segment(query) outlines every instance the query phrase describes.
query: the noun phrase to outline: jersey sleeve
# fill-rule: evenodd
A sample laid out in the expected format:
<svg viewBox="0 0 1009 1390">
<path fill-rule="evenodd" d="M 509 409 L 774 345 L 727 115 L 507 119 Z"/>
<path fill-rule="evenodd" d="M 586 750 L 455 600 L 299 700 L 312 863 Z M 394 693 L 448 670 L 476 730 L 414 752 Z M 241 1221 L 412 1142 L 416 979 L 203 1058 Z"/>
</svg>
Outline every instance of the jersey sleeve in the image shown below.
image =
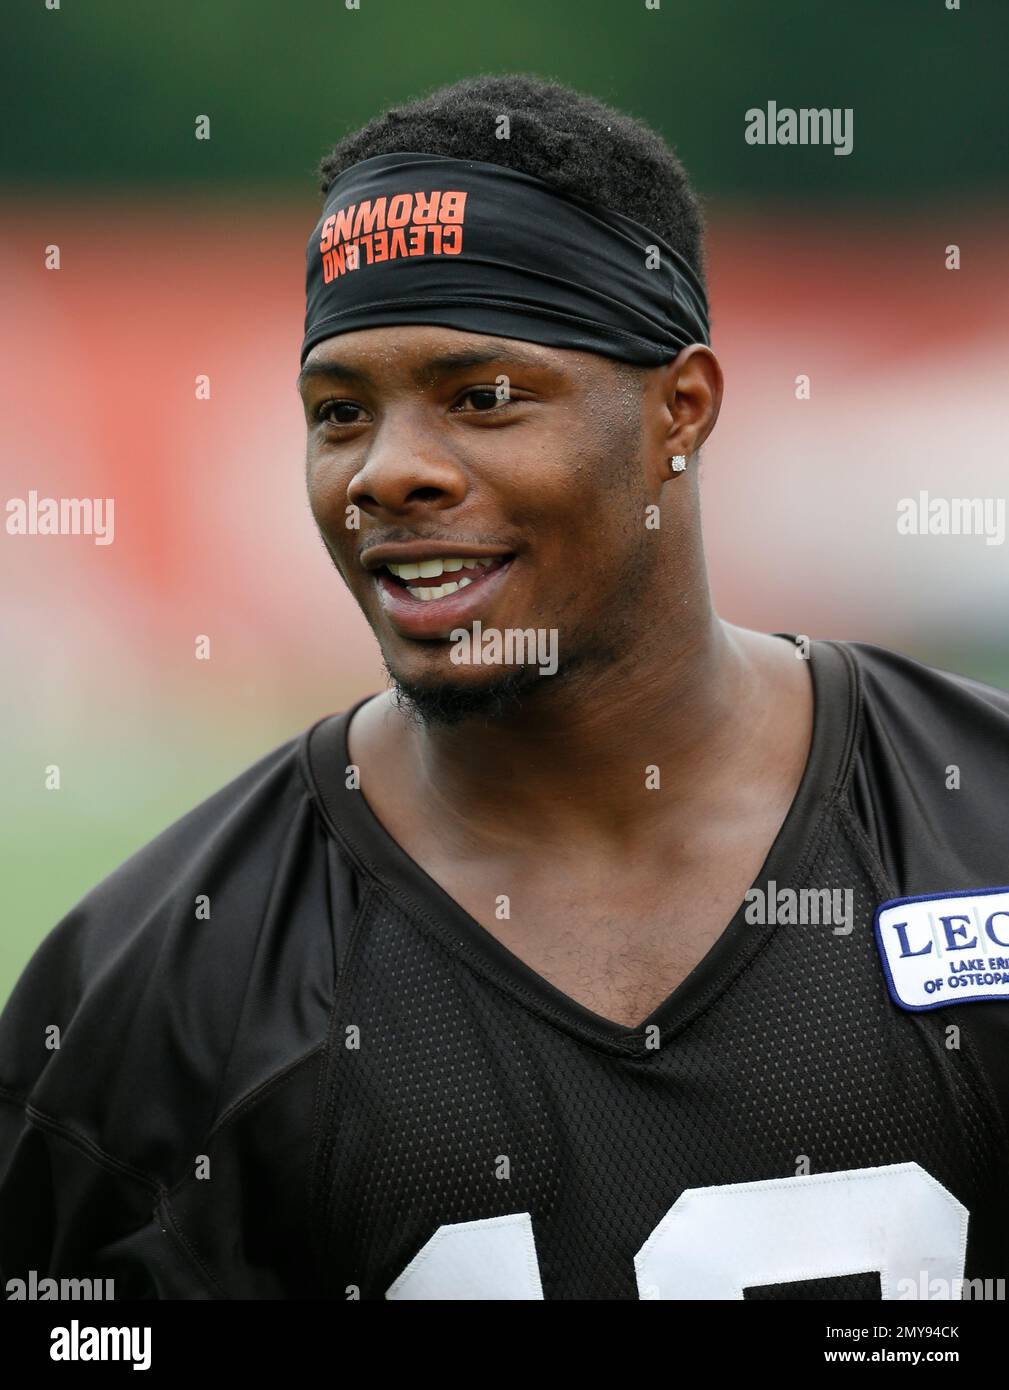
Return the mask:
<svg viewBox="0 0 1009 1390">
<path fill-rule="evenodd" d="M 96 965 L 94 979 L 89 975 L 89 955 L 95 950 L 89 921 L 98 909 L 95 895 L 90 895 L 51 932 L 30 961 L 0 1018 L 0 1275 L 4 1281 L 52 1278 L 89 1279 L 110 1277 L 104 1249 L 121 1234 L 146 1224 L 157 1201 L 158 1179 L 107 1152 L 102 1143 L 102 1107 L 95 1108 L 95 1084 L 103 1076 L 110 1096 L 116 1092 L 110 1072 L 115 1052 L 116 1012 L 109 1009 L 102 1027 L 99 976 L 118 976 L 109 960 Z M 117 1289 L 117 1296 L 151 1296 L 152 1284 L 141 1277 Z M 75 1104 L 60 1104 L 58 1096 L 76 1089 Z"/>
<path fill-rule="evenodd" d="M 960 675 L 930 667 L 899 654 L 866 643 L 847 643 L 858 664 L 861 684 L 861 740 L 850 791 L 855 812 L 896 897 L 1009 884 L 1009 859 L 1003 830 L 1009 805 L 1009 693 Z"/>
<path fill-rule="evenodd" d="M 205 1166 L 210 1180 L 201 1185 L 208 1211 L 226 1211 L 227 1163 L 210 1166 L 218 1132 L 239 1133 L 227 1120 L 318 1047 L 326 1029 L 333 985 L 333 949 L 329 923 L 330 888 L 324 839 L 300 777 L 294 740 L 260 761 L 150 842 L 100 883 L 55 926 L 33 955 L 0 1016 L 0 1274 L 4 1280 L 115 1278 L 115 1297 L 216 1297 L 222 1292 L 174 1219 L 173 1197 Z M 208 1240 L 226 1242 L 230 1233 L 208 1228 Z"/>
<path fill-rule="evenodd" d="M 157 1297 L 155 1280 L 136 1265 L 130 1274 L 110 1256 L 109 1246 L 119 1234 L 146 1226 L 157 1198 L 146 1180 L 114 1163 L 107 1155 L 87 1152 L 73 1132 L 51 1123 L 40 1123 L 17 1097 L 5 1094 L 0 1100 L 0 1280 L 10 1297 L 14 1285 L 7 1281 L 51 1278 L 81 1280 L 114 1278 L 116 1298 Z"/>
<path fill-rule="evenodd" d="M 906 656 L 865 643 L 847 643 L 858 664 L 861 688 L 861 738 L 851 786 L 851 801 L 857 822 L 878 865 L 888 900 L 950 892 L 970 893 L 1009 886 L 1009 841 L 1004 830 L 1009 819 L 1009 692 L 965 676 L 925 665 Z M 940 1016 L 958 1026 L 976 1051 L 999 1112 L 1009 1127 L 1009 999 L 951 1003 Z"/>
</svg>

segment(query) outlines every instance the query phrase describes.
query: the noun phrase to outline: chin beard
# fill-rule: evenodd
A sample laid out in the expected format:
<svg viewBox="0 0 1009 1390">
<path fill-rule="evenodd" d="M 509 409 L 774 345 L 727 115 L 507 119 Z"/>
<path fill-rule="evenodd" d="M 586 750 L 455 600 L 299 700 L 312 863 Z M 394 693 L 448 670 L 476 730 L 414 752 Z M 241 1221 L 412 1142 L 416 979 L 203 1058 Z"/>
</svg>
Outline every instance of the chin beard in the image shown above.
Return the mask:
<svg viewBox="0 0 1009 1390">
<path fill-rule="evenodd" d="M 453 726 L 470 719 L 500 720 L 521 710 L 524 699 L 541 680 L 545 679 L 535 666 L 520 666 L 509 668 L 489 682 L 468 685 L 449 682 L 434 684 L 411 683 L 398 678 L 386 664 L 386 669 L 392 682 L 396 705 L 410 721 L 419 726 Z"/>
</svg>

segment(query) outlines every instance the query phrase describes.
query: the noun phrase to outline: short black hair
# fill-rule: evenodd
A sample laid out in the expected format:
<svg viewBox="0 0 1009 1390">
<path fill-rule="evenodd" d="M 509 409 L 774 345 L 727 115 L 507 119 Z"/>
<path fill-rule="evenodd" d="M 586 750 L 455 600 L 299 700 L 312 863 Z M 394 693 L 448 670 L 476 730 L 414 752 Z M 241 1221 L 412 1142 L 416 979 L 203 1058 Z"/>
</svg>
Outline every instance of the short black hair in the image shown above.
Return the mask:
<svg viewBox="0 0 1009 1390">
<path fill-rule="evenodd" d="M 697 197 L 676 154 L 657 133 L 641 121 L 580 92 L 532 73 L 474 76 L 434 90 L 419 99 L 390 108 L 340 140 L 317 166 L 323 196 L 341 173 L 355 163 L 379 154 L 412 151 L 487 161 L 529 172 L 560 189 L 624 213 L 663 237 L 688 261 L 704 284 L 703 218 Z M 502 115 L 509 117 L 510 139 L 500 139 L 495 135 Z"/>
</svg>

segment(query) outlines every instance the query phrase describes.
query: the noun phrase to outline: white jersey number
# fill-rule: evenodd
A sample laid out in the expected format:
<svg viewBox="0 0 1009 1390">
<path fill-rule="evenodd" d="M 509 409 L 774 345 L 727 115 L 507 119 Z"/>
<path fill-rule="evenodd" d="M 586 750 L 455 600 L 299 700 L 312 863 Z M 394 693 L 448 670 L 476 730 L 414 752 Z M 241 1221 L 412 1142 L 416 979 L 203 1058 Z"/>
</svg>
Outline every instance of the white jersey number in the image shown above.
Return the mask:
<svg viewBox="0 0 1009 1390">
<path fill-rule="evenodd" d="M 639 1298 L 663 1300 L 742 1299 L 744 1288 L 878 1271 L 884 1300 L 897 1298 L 902 1281 L 949 1290 L 948 1297 L 956 1297 L 965 1268 L 968 1211 L 916 1162 L 888 1166 L 685 1190 L 648 1237 L 634 1259 Z M 441 1226 L 386 1292 L 387 1300 L 543 1300 L 531 1215 L 518 1214 Z"/>
</svg>

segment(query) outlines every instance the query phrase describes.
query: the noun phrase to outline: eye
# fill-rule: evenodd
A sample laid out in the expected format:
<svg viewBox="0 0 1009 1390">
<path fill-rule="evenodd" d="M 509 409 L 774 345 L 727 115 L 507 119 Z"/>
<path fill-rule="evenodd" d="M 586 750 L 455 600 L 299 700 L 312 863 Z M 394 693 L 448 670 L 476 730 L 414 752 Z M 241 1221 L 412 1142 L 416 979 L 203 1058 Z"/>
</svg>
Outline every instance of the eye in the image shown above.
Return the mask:
<svg viewBox="0 0 1009 1390">
<path fill-rule="evenodd" d="M 505 407 L 513 403 L 513 397 L 499 398 L 496 387 L 471 387 L 466 390 L 460 398 L 460 402 L 472 398 L 479 401 L 474 411 L 463 410 L 459 413 L 495 413 L 496 408 Z"/>
<path fill-rule="evenodd" d="M 352 418 L 345 415 L 336 415 L 332 412 L 359 412 L 364 409 L 358 404 L 350 400 L 342 399 L 329 399 L 320 403 L 312 412 L 313 420 L 340 425 L 352 425 L 360 422 L 359 418 Z"/>
</svg>

